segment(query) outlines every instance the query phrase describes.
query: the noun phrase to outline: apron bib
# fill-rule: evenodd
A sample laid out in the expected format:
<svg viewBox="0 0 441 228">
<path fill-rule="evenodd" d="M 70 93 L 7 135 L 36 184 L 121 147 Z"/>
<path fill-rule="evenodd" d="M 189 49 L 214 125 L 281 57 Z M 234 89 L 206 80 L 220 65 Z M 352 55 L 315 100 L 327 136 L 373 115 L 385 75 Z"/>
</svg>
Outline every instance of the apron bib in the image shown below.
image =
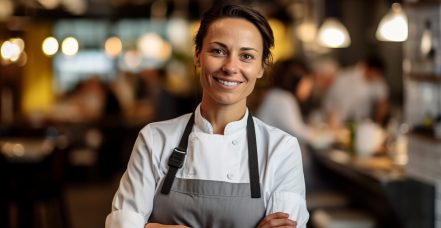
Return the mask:
<svg viewBox="0 0 441 228">
<path fill-rule="evenodd" d="M 188 138 L 194 123 L 194 112 L 189 120 L 179 145 L 173 152 L 169 160 L 169 169 L 167 175 L 162 181 L 161 185 L 161 190 L 156 192 L 154 199 L 153 210 L 148 222 L 167 224 L 176 224 L 185 225 L 194 228 L 216 228 L 235 227 L 246 228 L 256 227 L 265 214 L 264 200 L 261 196 L 258 168 L 258 164 L 254 123 L 249 112 L 247 123 L 247 134 L 248 146 L 250 183 L 233 183 L 218 181 L 175 178 L 176 171 L 182 167 L 185 157 L 187 149 Z"/>
</svg>

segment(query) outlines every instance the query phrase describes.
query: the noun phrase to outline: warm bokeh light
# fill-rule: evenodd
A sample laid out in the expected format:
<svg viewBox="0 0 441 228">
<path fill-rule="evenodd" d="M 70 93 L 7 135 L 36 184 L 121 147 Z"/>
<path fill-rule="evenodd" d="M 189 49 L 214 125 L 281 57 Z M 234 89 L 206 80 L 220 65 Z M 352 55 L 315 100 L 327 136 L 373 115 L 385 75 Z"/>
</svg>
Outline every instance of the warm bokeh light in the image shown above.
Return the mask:
<svg viewBox="0 0 441 228">
<path fill-rule="evenodd" d="M 54 9 L 58 7 L 60 3 L 60 0 L 38 0 L 39 3 L 46 9 Z"/>
<path fill-rule="evenodd" d="M 66 10 L 72 13 L 72 14 L 79 15 L 86 13 L 88 6 L 86 0 L 63 0 L 62 3 Z"/>
<path fill-rule="evenodd" d="M 42 50 L 45 55 L 50 56 L 54 55 L 58 50 L 59 48 L 59 44 L 57 40 L 53 37 L 48 37 L 43 41 L 42 46 Z"/>
<path fill-rule="evenodd" d="M 187 39 L 190 37 L 189 32 L 189 26 L 187 22 L 183 19 L 175 18 L 176 19 L 171 19 L 167 28 L 167 32 L 170 42 L 173 46 L 173 48 L 174 48 L 180 51 L 187 51 L 190 46 L 190 48 L 192 47 L 191 43 L 191 39 Z"/>
<path fill-rule="evenodd" d="M 171 57 L 172 51 L 172 46 L 167 42 L 163 42 L 162 49 L 160 53 L 159 54 L 158 59 L 162 61 L 166 61 L 167 60 Z"/>
<path fill-rule="evenodd" d="M 6 41 L 2 44 L 0 52 L 3 59 L 8 60 L 15 58 L 19 58 L 18 57 L 20 54 L 20 47 L 16 44 L 10 41 Z"/>
<path fill-rule="evenodd" d="M 331 48 L 342 48 L 347 47 L 349 46 L 351 42 L 348 31 L 345 27 L 341 22 L 334 18 L 329 18 L 325 20 L 325 21 L 318 31 L 318 41 L 320 45 Z"/>
<path fill-rule="evenodd" d="M 391 9 L 383 18 L 380 22 L 376 32 L 376 39 L 383 41 L 402 42 L 407 40 L 408 34 L 408 26 L 407 17 L 404 12 L 400 4 L 398 3 L 394 3 L 391 8 Z"/>
<path fill-rule="evenodd" d="M 121 53 L 122 49 L 122 40 L 117 37 L 111 37 L 106 40 L 104 47 L 106 54 L 111 57 L 115 57 L 119 55 Z"/>
<path fill-rule="evenodd" d="M 296 31 L 296 34 L 300 41 L 301 40 L 303 42 L 312 42 L 315 40 L 317 32 L 317 28 L 315 24 L 311 20 L 307 20 L 298 26 L 298 27 Z"/>
<path fill-rule="evenodd" d="M 26 52 L 22 52 L 19 57 L 16 61 L 16 64 L 21 67 L 25 66 L 27 62 L 28 58 Z"/>
<path fill-rule="evenodd" d="M 164 40 L 158 35 L 154 33 L 148 33 L 144 35 L 138 40 L 138 41 L 137 45 L 138 49 L 144 57 L 151 58 L 157 60 L 163 61 L 167 60 L 170 56 L 172 51 L 171 45 L 166 41 Z"/>
<path fill-rule="evenodd" d="M 14 44 L 15 44 L 19 47 L 20 53 L 24 51 L 25 45 L 24 41 L 22 40 L 24 39 L 18 38 L 11 38 L 10 41 Z"/>
<path fill-rule="evenodd" d="M 7 156 L 15 156 L 19 157 L 24 155 L 24 151 L 25 149 L 23 145 L 19 143 L 16 143 L 8 142 L 4 144 L 3 145 L 1 149 L 2 153 L 3 153 Z"/>
<path fill-rule="evenodd" d="M 132 50 L 127 52 L 126 52 L 124 56 L 124 62 L 126 66 L 130 69 L 135 69 L 139 67 L 142 61 L 141 57 L 138 52 Z"/>
<path fill-rule="evenodd" d="M 64 39 L 62 43 L 62 50 L 63 54 L 70 56 L 74 55 L 78 52 L 79 48 L 79 44 L 77 40 L 73 37 L 68 37 Z"/>
<path fill-rule="evenodd" d="M 13 56 L 12 56 L 8 59 L 12 62 L 16 62 L 20 57 L 21 55 L 19 54 L 21 53 L 17 54 Z"/>
<path fill-rule="evenodd" d="M 137 45 L 139 51 L 146 57 L 156 58 L 159 54 L 161 50 L 163 41 L 161 37 L 158 35 L 154 33 L 148 33 L 139 38 Z"/>
</svg>

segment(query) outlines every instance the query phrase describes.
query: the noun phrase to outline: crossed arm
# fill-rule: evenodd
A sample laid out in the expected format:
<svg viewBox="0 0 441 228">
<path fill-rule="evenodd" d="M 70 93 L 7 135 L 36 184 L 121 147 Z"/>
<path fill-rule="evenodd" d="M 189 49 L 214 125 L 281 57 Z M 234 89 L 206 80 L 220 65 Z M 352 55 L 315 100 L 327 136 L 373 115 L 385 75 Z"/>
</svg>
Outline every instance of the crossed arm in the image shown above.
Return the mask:
<svg viewBox="0 0 441 228">
<path fill-rule="evenodd" d="M 288 218 L 289 215 L 285 213 L 279 212 L 275 212 L 277 213 L 270 214 L 264 217 L 260 222 L 257 227 L 258 228 L 274 228 L 278 227 L 295 228 L 297 227 L 297 222 L 293 221 Z M 148 223 L 150 224 L 146 224 L 144 228 L 188 228 L 187 226 L 181 225 L 164 225 L 156 223 Z"/>
</svg>

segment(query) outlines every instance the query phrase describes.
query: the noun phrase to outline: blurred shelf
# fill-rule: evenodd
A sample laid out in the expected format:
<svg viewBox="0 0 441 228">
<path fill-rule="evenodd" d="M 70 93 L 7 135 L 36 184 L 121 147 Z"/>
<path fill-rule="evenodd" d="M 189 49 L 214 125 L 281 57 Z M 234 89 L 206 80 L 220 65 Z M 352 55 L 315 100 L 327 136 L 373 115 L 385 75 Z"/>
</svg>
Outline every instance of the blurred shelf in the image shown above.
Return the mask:
<svg viewBox="0 0 441 228">
<path fill-rule="evenodd" d="M 418 6 L 430 4 L 437 4 L 441 3 L 441 0 L 403 0 L 405 1 L 403 3 L 407 6 Z"/>
<path fill-rule="evenodd" d="M 414 129 L 410 132 L 410 136 L 415 137 L 421 138 L 427 141 L 429 141 L 433 143 L 441 143 L 441 139 L 435 137 L 434 134 L 433 129 L 421 128 L 416 128 L 418 129 Z"/>
<path fill-rule="evenodd" d="M 426 82 L 435 83 L 441 83 L 441 75 L 427 74 L 409 73 L 411 74 L 407 74 L 406 78 L 411 80 L 414 81 Z"/>
</svg>

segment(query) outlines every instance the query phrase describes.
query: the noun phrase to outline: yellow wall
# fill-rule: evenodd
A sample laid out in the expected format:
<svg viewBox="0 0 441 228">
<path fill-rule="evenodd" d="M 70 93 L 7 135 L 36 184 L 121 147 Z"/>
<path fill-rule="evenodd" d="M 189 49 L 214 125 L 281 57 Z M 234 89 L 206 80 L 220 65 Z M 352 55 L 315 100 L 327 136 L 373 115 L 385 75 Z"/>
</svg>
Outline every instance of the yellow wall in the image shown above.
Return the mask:
<svg viewBox="0 0 441 228">
<path fill-rule="evenodd" d="M 275 63 L 278 59 L 283 59 L 291 57 L 294 55 L 294 42 L 292 38 L 291 34 L 289 34 L 290 30 L 281 22 L 277 20 L 271 19 L 269 23 L 273 31 L 273 33 L 275 41 L 275 45 L 273 50 L 272 51 L 273 59 Z"/>
<path fill-rule="evenodd" d="M 51 58 L 44 55 L 41 48 L 42 41 L 47 37 L 51 35 L 51 24 L 39 22 L 40 23 L 34 23 L 28 27 L 24 37 L 25 43 L 25 49 L 28 56 L 28 60 L 23 70 L 22 91 L 23 91 L 22 98 L 22 113 L 26 116 L 34 112 L 47 112 L 54 101 L 54 95 L 52 77 L 52 62 Z"/>
</svg>

